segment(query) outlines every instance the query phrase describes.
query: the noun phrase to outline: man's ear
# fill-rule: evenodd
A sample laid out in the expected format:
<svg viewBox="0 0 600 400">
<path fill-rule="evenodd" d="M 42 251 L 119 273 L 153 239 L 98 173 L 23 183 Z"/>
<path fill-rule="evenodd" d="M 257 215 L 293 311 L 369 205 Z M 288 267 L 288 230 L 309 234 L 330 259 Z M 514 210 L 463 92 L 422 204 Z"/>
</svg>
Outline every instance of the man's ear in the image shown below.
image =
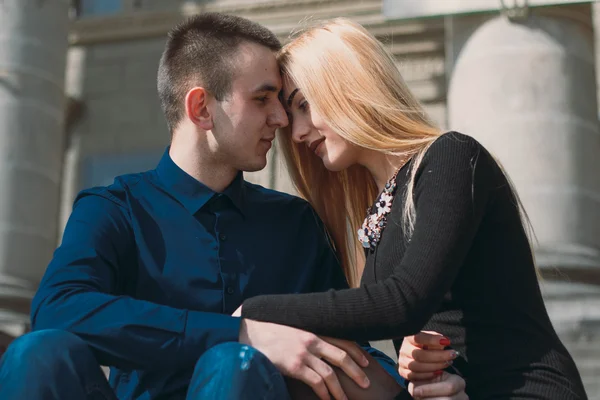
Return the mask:
<svg viewBox="0 0 600 400">
<path fill-rule="evenodd" d="M 213 129 L 213 122 L 211 113 L 208 106 L 211 101 L 214 101 L 214 99 L 207 90 L 201 87 L 195 87 L 189 90 L 185 98 L 185 109 L 187 117 L 196 125 L 200 128 L 207 131 Z"/>
</svg>

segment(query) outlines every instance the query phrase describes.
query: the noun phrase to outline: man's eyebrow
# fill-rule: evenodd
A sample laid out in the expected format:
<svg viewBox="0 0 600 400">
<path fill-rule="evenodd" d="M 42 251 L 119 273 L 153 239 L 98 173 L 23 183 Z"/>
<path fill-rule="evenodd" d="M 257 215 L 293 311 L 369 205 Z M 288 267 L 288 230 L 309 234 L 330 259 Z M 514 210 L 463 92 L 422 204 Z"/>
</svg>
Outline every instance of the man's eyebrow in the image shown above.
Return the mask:
<svg viewBox="0 0 600 400">
<path fill-rule="evenodd" d="M 281 90 L 279 88 L 271 84 L 263 84 L 254 90 L 253 92 L 257 93 L 258 92 L 273 92 L 277 93 Z"/>
</svg>

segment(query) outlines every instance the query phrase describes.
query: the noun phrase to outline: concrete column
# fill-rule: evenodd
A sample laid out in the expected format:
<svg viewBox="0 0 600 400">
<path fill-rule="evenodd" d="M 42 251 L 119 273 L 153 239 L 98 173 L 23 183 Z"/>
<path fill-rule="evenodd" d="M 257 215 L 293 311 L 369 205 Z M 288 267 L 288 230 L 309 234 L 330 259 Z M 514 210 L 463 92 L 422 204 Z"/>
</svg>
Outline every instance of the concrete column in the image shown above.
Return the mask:
<svg viewBox="0 0 600 400">
<path fill-rule="evenodd" d="M 50 259 L 57 242 L 57 219 L 60 181 L 63 158 L 64 80 L 69 25 L 67 0 L 1 0 L 0 6 L 0 312 L 4 317 L 27 313 L 29 301 Z"/>
<path fill-rule="evenodd" d="M 454 18 L 450 30 L 449 60 L 452 73 L 448 91 L 449 127 L 471 135 L 478 139 L 498 157 L 513 180 L 533 224 L 539 243 L 536 253 L 539 265 L 549 270 L 556 267 L 573 279 L 600 282 L 600 135 L 598 124 L 594 46 L 590 7 L 586 5 L 579 7 L 555 7 L 552 14 L 536 8 L 525 21 L 511 21 L 504 16 Z"/>
<path fill-rule="evenodd" d="M 589 5 L 534 10 L 528 19 L 513 22 L 502 16 L 467 16 L 448 19 L 448 69 L 452 71 L 448 92 L 449 127 L 474 136 L 497 156 L 513 181 L 528 213 L 539 241 L 536 250 L 537 261 L 546 278 L 541 284 L 548 312 L 559 335 L 575 359 L 591 400 L 600 400 L 598 380 L 599 353 L 590 351 L 600 346 L 600 314 L 597 307 L 600 302 L 600 144 L 593 33 Z"/>
</svg>

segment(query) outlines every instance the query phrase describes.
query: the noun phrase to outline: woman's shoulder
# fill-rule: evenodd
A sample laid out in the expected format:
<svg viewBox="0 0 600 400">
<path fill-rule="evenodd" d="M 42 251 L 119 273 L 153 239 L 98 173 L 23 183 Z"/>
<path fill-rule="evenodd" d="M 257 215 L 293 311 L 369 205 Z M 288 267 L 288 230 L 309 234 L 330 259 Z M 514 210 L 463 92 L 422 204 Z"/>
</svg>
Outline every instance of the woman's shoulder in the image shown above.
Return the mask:
<svg viewBox="0 0 600 400">
<path fill-rule="evenodd" d="M 471 136 L 455 131 L 449 131 L 439 136 L 429 147 L 424 155 L 422 165 L 425 166 L 429 165 L 452 166 L 458 167 L 462 165 L 473 167 L 477 164 L 482 163 L 489 165 L 495 165 L 496 163 L 493 157 L 485 147 L 481 143 Z"/>
<path fill-rule="evenodd" d="M 465 152 L 473 152 L 480 151 L 484 147 L 476 139 L 471 136 L 455 131 L 449 131 L 442 134 L 433 142 L 427 152 L 437 152 L 444 151 L 442 152 L 454 151 L 462 153 Z"/>
<path fill-rule="evenodd" d="M 436 185 L 450 184 L 459 179 L 471 181 L 475 179 L 485 179 L 491 182 L 495 182 L 502 178 L 499 165 L 496 160 L 482 144 L 474 138 L 468 135 L 454 131 L 450 131 L 441 135 L 429 146 L 417 168 L 415 179 L 417 182 L 425 180 L 429 182 L 432 178 Z"/>
</svg>

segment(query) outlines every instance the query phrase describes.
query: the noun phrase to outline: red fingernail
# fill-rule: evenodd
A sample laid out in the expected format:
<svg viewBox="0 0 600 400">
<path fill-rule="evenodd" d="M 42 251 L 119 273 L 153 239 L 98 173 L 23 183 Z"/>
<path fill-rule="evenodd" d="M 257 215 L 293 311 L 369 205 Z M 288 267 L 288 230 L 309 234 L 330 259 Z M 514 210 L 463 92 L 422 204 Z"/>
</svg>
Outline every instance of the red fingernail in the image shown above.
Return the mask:
<svg viewBox="0 0 600 400">
<path fill-rule="evenodd" d="M 434 376 L 439 376 L 443 374 L 443 371 L 441 370 L 436 371 L 434 372 Z"/>
<path fill-rule="evenodd" d="M 440 339 L 440 345 L 445 346 L 449 346 L 451 343 L 449 339 L 447 338 L 444 338 Z"/>
</svg>

